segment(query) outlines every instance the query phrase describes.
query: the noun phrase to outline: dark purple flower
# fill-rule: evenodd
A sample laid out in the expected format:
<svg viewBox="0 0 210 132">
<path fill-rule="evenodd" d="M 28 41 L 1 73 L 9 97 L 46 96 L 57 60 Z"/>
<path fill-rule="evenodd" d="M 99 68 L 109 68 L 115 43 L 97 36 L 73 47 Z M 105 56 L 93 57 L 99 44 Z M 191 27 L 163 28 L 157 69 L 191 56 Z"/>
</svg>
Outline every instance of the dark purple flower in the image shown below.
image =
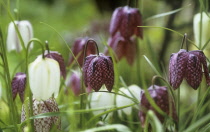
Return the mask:
<svg viewBox="0 0 210 132">
<path fill-rule="evenodd" d="M 50 51 L 48 54 L 46 51 L 45 56 L 45 57 L 53 59 L 57 61 L 59 65 L 61 73 L 61 74 L 65 80 L 66 76 L 66 69 L 64 60 L 61 54 L 55 51 Z"/>
<path fill-rule="evenodd" d="M 74 55 L 77 59 L 77 60 L 81 67 L 82 65 L 83 67 L 83 61 L 84 53 L 83 48 L 84 50 L 85 45 L 90 38 L 86 37 L 82 38 L 80 38 L 76 39 L 73 45 L 72 51 Z M 96 53 L 96 50 L 94 46 L 94 43 L 90 41 L 89 44 L 88 48 L 86 52 L 87 55 L 94 54 Z M 73 63 L 74 61 L 74 60 L 73 56 L 71 56 L 69 61 L 69 65 Z"/>
<path fill-rule="evenodd" d="M 137 42 L 136 38 L 134 38 L 126 39 L 119 35 L 121 34 L 117 33 L 114 37 L 109 38 L 108 44 L 114 51 L 116 55 L 118 60 L 120 60 L 124 57 L 126 58 L 127 62 L 131 65 L 132 65 L 136 57 L 137 49 L 136 51 L 137 47 Z M 107 55 L 108 51 L 108 50 L 106 50 L 105 52 Z"/>
<path fill-rule="evenodd" d="M 203 65 L 204 73 L 208 84 L 209 86 L 210 82 L 209 74 L 207 66 L 206 58 L 203 52 L 199 50 L 196 50 L 187 52 L 186 50 L 182 49 L 177 53 L 173 53 L 170 58 L 169 69 L 169 81 L 172 87 L 175 89 L 179 87 L 183 79 L 185 78 L 187 82 L 192 88 L 196 90 L 199 86 L 202 80 L 203 70 L 202 72 L 202 67 Z"/>
<path fill-rule="evenodd" d="M 154 90 L 152 85 L 150 88 L 148 88 L 149 93 L 152 98 L 162 111 L 164 111 L 168 116 L 172 115 L 172 117 L 176 122 L 178 119 L 175 108 L 174 103 L 170 97 L 169 99 L 169 95 L 166 87 L 162 86 L 160 86 L 154 85 Z M 165 117 L 156 111 L 149 102 L 148 99 L 147 99 L 144 91 L 142 91 L 140 97 L 140 103 L 141 111 L 139 113 L 140 120 L 143 128 L 144 126 L 144 125 L 146 117 L 147 111 L 150 110 L 154 111 L 154 112 L 158 118 L 163 124 Z M 172 108 L 171 114 L 170 112 L 170 103 L 173 103 L 171 104 Z M 172 102 L 169 102 L 170 101 Z"/>
<path fill-rule="evenodd" d="M 143 38 L 143 32 L 142 28 L 136 27 L 138 26 L 142 26 L 142 20 L 140 11 L 136 8 L 132 8 L 127 6 L 123 7 L 120 7 L 115 10 L 112 16 L 112 18 L 110 24 L 110 28 L 109 30 L 112 37 L 118 32 L 120 32 L 121 36 L 125 38 L 125 39 L 129 39 L 131 36 L 135 35 L 141 38 Z"/>
<path fill-rule="evenodd" d="M 112 89 L 114 84 L 114 74 L 112 58 L 108 56 L 104 56 L 106 55 L 100 53 L 99 55 L 90 55 L 85 58 L 85 62 L 83 68 L 84 78 L 86 87 L 88 87 L 88 89 L 93 89 L 98 92 L 104 83 L 106 87 L 110 93 Z"/>
<path fill-rule="evenodd" d="M 81 91 L 80 90 L 81 88 L 80 75 L 78 72 L 73 72 L 69 79 L 67 83 L 67 87 L 72 89 L 72 90 L 77 97 L 79 95 Z"/>
<path fill-rule="evenodd" d="M 13 99 L 14 101 L 18 92 L 20 97 L 20 98 L 23 103 L 24 101 L 24 94 L 26 83 L 26 75 L 27 74 L 23 73 L 20 72 L 16 74 L 12 81 L 12 87 Z"/>
</svg>

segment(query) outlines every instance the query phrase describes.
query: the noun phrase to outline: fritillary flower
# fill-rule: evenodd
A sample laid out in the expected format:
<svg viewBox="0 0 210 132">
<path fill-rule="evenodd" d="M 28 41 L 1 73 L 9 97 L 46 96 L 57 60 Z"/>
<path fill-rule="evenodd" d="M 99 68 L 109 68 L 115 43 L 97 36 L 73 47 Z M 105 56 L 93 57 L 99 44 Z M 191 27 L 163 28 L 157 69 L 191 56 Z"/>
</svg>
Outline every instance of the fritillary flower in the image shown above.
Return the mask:
<svg viewBox="0 0 210 132">
<path fill-rule="evenodd" d="M 174 103 L 171 98 L 170 100 L 169 98 L 170 98 L 168 94 L 167 88 L 163 86 L 159 86 L 155 85 L 148 88 L 149 93 L 152 98 L 162 111 L 169 115 L 171 114 L 173 119 L 176 121 L 178 120 L 178 119 L 175 108 Z M 156 111 L 149 102 L 148 99 L 147 99 L 144 91 L 141 92 L 140 101 L 140 105 L 141 111 L 139 113 L 140 120 L 143 127 L 144 127 L 145 122 L 146 118 L 146 113 L 147 115 L 148 110 L 152 110 L 156 115 L 161 122 L 163 123 L 165 119 L 165 117 Z M 172 103 L 172 113 L 170 113 L 170 103 Z M 171 102 L 168 101 L 171 100 Z"/>
</svg>

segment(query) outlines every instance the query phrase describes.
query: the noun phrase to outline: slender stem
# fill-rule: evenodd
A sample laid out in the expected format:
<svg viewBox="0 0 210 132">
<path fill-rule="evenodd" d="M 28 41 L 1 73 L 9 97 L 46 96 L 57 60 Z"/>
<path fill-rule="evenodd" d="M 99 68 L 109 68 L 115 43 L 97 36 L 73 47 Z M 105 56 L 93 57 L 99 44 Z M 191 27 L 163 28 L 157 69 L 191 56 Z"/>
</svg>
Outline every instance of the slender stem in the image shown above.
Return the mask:
<svg viewBox="0 0 210 132">
<path fill-rule="evenodd" d="M 11 81 L 9 67 L 7 58 L 6 49 L 4 43 L 3 37 L 2 35 L 2 31 L 0 27 L 0 41 L 2 56 L 2 60 L 4 65 L 4 69 L 6 78 L 7 82 L 6 80 L 7 92 L 7 100 L 9 104 L 9 109 L 11 114 L 10 119 L 15 127 L 15 131 L 19 130 L 18 129 L 17 122 L 16 116 L 17 118 L 17 112 L 15 110 L 14 103 L 12 95 Z"/>
<path fill-rule="evenodd" d="M 49 55 L 50 53 L 49 45 L 48 41 L 45 41 L 45 46 L 48 53 Z"/>
<path fill-rule="evenodd" d="M 182 41 L 180 49 L 182 49 L 184 45 L 185 43 L 186 45 L 186 50 L 188 51 L 187 36 L 187 34 L 185 33 Z"/>
<path fill-rule="evenodd" d="M 28 64 L 29 49 L 31 44 L 33 43 L 31 42 L 39 42 L 37 43 L 41 46 L 42 50 L 42 57 L 44 60 L 44 47 L 41 41 L 35 38 L 31 39 L 28 43 L 26 53 L 26 73 L 27 79 L 26 88 L 28 88 L 29 102 L 30 106 L 29 115 L 30 117 L 27 118 L 29 119 L 31 117 L 33 116 L 33 99 L 32 94 L 30 90 L 29 79 Z M 34 131 L 34 120 L 31 120 L 31 124 L 29 128 L 33 131 Z"/>
</svg>

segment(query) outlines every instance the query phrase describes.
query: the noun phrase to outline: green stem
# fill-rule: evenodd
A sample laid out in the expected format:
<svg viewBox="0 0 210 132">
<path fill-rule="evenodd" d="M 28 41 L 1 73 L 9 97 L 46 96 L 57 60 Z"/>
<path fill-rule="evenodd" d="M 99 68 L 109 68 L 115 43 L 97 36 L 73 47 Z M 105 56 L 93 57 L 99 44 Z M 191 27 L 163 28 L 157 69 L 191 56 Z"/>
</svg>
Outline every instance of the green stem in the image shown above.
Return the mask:
<svg viewBox="0 0 210 132">
<path fill-rule="evenodd" d="M 4 64 L 4 69 L 6 78 L 7 82 L 6 80 L 7 92 L 7 100 L 9 104 L 9 109 L 11 114 L 10 119 L 15 127 L 15 131 L 19 130 L 18 129 L 17 122 L 17 112 L 15 110 L 14 103 L 12 95 L 12 92 L 11 81 L 9 67 L 7 58 L 6 49 L 4 43 L 3 37 L 2 35 L 2 31 L 0 28 L 0 41 L 2 56 L 2 60 Z"/>
<path fill-rule="evenodd" d="M 32 94 L 30 90 L 29 79 L 28 67 L 29 49 L 33 41 L 34 42 L 39 42 L 37 43 L 41 46 L 42 50 L 42 56 L 44 59 L 44 48 L 43 43 L 38 39 L 35 38 L 31 39 L 28 43 L 26 53 L 26 74 L 27 78 L 26 89 L 28 89 L 29 101 L 30 106 L 29 115 L 31 118 L 33 115 L 33 99 Z M 34 130 L 34 120 L 32 120 L 30 121 L 31 125 L 29 125 L 29 130 L 31 130 L 33 132 Z"/>
</svg>

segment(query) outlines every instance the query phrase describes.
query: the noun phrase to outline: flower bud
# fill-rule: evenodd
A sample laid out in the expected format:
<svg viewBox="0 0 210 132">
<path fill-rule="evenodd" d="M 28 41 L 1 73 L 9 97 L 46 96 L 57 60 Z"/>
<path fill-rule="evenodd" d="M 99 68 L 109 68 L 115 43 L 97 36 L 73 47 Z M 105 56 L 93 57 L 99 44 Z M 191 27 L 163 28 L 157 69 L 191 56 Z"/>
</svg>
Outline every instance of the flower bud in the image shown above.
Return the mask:
<svg viewBox="0 0 210 132">
<path fill-rule="evenodd" d="M 204 46 L 204 45 L 210 38 L 209 36 L 210 32 L 210 20 L 206 13 L 204 12 L 202 12 L 202 27 L 200 30 L 201 18 L 201 13 L 196 14 L 194 17 L 193 23 L 194 35 L 196 44 L 199 45 L 200 40 L 201 41 L 201 45 Z M 200 36 L 200 32 L 201 34 L 201 39 Z M 200 31 L 201 29 L 201 33 Z"/>
<path fill-rule="evenodd" d="M 98 55 L 90 55 L 86 57 L 85 62 L 83 68 L 84 78 L 86 87 L 88 87 L 88 89 L 94 89 L 97 93 L 104 83 L 106 87 L 110 93 L 112 89 L 114 84 L 114 74 L 112 58 L 109 56 L 105 56 L 105 55 L 101 53 Z"/>
<path fill-rule="evenodd" d="M 121 94 L 125 94 L 127 96 L 135 99 L 140 100 L 140 96 L 141 88 L 136 85 L 132 85 L 127 88 L 125 88 L 123 87 L 119 89 L 119 93 Z M 125 97 L 121 95 L 117 95 L 116 98 L 116 105 L 117 107 L 121 107 L 127 105 L 129 105 L 135 103 L 134 101 L 129 98 Z M 119 110 L 118 111 L 120 117 L 122 118 L 122 112 L 126 114 L 127 116 L 131 115 L 132 109 L 134 107 L 129 107 Z M 136 109 L 137 108 L 139 107 L 135 105 Z"/>
<path fill-rule="evenodd" d="M 16 74 L 12 81 L 12 87 L 13 99 L 14 101 L 18 92 L 20 97 L 20 98 L 23 103 L 24 101 L 24 94 L 26 83 L 26 75 L 27 74 L 23 73 L 20 72 Z"/>
<path fill-rule="evenodd" d="M 166 87 L 162 86 L 160 86 L 154 85 L 154 90 L 152 85 L 148 90 L 151 97 L 159 107 L 162 111 L 163 111 L 168 115 L 170 115 L 171 114 L 173 119 L 174 119 L 176 122 L 178 118 L 176 112 L 175 108 L 174 103 L 171 98 L 169 98 L 168 92 Z M 163 123 L 165 117 L 157 112 L 152 106 L 147 99 L 144 91 L 142 91 L 140 97 L 140 104 L 141 112 L 140 110 L 139 115 L 142 126 L 144 126 L 145 121 L 146 117 L 146 113 L 150 110 L 154 111 L 154 112 L 160 121 Z M 172 103 L 172 110 L 171 112 L 173 113 L 170 113 L 170 103 Z M 170 101 L 172 102 L 169 102 Z"/>
<path fill-rule="evenodd" d="M 84 51 L 83 51 L 85 47 L 85 45 L 90 38 L 86 37 L 83 38 L 80 38 L 76 39 L 73 45 L 73 47 L 72 51 L 74 55 L 77 59 L 77 60 L 81 67 L 83 64 Z M 96 53 L 96 50 L 93 42 L 91 41 L 89 41 L 89 45 L 86 52 L 87 55 L 94 54 Z M 70 58 L 69 65 L 73 63 L 73 61 L 75 61 L 72 55 Z"/>
<path fill-rule="evenodd" d="M 57 61 L 59 65 L 61 74 L 65 80 L 66 76 L 66 69 L 64 60 L 61 54 L 55 51 L 49 51 L 49 53 L 45 52 L 45 57 L 53 59 Z"/>
<path fill-rule="evenodd" d="M 10 22 L 8 29 L 7 44 L 7 49 L 9 52 L 13 50 L 17 50 L 15 51 L 20 52 L 22 49 L 22 47 L 20 43 L 20 40 L 17 34 L 14 24 L 15 23 L 18 28 L 19 31 L 24 43 L 25 47 L 27 47 L 27 45 L 31 38 L 33 38 L 33 31 L 32 26 L 29 21 L 25 20 L 21 21 L 18 21 Z M 34 47 L 33 46 L 32 44 L 30 48 Z"/>
<path fill-rule="evenodd" d="M 42 58 L 42 56 L 38 56 L 36 60 L 30 64 L 28 69 L 29 75 L 29 82 L 31 90 L 35 99 L 40 100 L 44 100 L 48 99 L 54 95 L 54 97 L 57 97 L 59 91 L 60 81 L 60 70 L 58 62 L 53 59 L 47 58 Z"/>
<path fill-rule="evenodd" d="M 54 124 L 59 131 L 61 128 L 61 121 L 60 117 L 56 116 L 51 116 L 53 117 L 47 117 L 34 119 L 34 128 L 35 132 L 50 132 L 51 128 L 52 128 Z M 59 109 L 57 104 L 55 100 L 56 99 L 51 98 L 44 101 L 39 101 L 35 99 L 33 99 L 33 114 L 34 116 L 37 115 L 50 112 L 59 112 Z M 25 121 L 27 117 L 26 116 L 26 108 L 27 106 L 23 105 L 22 108 L 21 118 L 21 122 Z M 29 108 L 29 104 L 28 103 L 28 108 Z M 30 112 L 30 109 L 29 110 Z"/>
</svg>

